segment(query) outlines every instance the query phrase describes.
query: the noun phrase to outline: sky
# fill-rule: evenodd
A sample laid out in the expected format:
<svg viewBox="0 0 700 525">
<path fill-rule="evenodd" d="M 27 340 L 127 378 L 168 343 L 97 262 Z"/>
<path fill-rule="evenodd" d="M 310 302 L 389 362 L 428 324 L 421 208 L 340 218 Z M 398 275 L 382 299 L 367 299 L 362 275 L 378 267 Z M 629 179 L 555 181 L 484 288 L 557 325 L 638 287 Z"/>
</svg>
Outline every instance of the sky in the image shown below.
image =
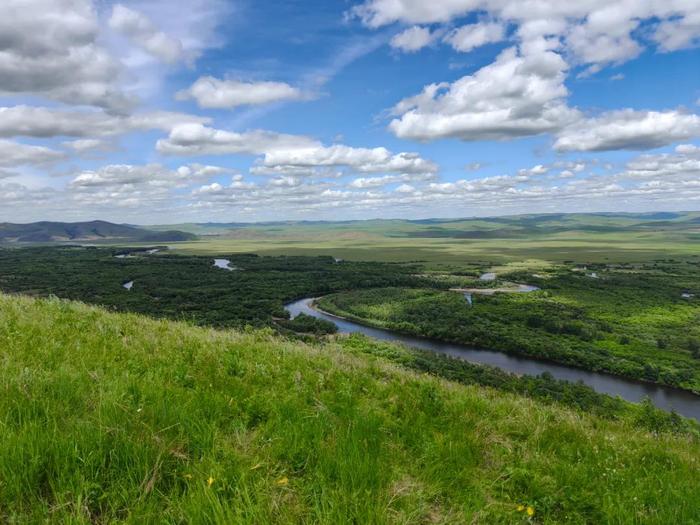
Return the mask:
<svg viewBox="0 0 700 525">
<path fill-rule="evenodd" d="M 700 210 L 700 0 L 349 0 L 190 0 L 181 3 L 168 0 L 4 0 L 0 25 L 0 222 L 104 220 L 140 224 L 494 216 L 519 213 Z"/>
</svg>

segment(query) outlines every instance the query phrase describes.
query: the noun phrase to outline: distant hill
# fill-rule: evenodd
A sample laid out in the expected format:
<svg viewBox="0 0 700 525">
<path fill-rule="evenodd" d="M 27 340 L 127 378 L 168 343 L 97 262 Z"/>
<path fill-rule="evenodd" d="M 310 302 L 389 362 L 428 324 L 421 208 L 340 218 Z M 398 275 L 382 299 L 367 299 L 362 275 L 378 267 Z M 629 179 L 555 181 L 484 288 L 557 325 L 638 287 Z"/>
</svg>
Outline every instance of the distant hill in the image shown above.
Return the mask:
<svg viewBox="0 0 700 525">
<path fill-rule="evenodd" d="M 154 231 L 129 225 L 111 223 L 104 221 L 95 221 L 71 223 L 42 221 L 28 224 L 0 223 L 0 242 L 35 243 L 77 241 L 98 241 L 113 240 L 135 242 L 172 242 L 197 239 L 195 234 L 175 230 L 163 231 Z"/>
</svg>

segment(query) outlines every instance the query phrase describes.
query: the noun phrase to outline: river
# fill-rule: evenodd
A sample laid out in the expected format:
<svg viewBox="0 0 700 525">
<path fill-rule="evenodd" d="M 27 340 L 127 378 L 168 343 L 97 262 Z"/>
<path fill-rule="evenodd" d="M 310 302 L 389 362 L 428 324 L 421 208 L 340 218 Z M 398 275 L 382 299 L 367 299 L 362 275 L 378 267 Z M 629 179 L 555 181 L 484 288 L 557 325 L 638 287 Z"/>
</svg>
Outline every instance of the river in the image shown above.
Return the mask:
<svg viewBox="0 0 700 525">
<path fill-rule="evenodd" d="M 365 326 L 319 311 L 311 306 L 314 299 L 308 298 L 285 305 L 292 318 L 302 313 L 335 323 L 340 333 L 361 333 L 380 340 L 397 342 L 412 347 L 437 352 L 474 363 L 493 366 L 506 371 L 522 375 L 538 375 L 547 372 L 557 379 L 573 382 L 581 381 L 598 392 L 620 397 L 631 402 L 638 402 L 649 396 L 655 406 L 669 411 L 673 409 L 683 416 L 700 420 L 700 396 L 680 389 L 636 381 L 622 377 L 556 364 L 527 357 L 474 348 L 466 345 L 443 342 Z"/>
</svg>

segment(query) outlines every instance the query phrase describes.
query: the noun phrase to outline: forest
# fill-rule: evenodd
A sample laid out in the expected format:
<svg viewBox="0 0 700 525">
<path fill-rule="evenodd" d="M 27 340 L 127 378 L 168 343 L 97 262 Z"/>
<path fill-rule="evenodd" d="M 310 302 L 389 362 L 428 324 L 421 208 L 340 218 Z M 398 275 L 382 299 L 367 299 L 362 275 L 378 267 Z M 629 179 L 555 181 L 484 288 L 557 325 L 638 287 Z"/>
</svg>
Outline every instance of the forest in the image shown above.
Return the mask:
<svg viewBox="0 0 700 525">
<path fill-rule="evenodd" d="M 429 279 L 415 275 L 418 269 L 411 265 L 369 262 L 337 262 L 331 257 L 260 257 L 248 254 L 227 255 L 233 271 L 215 267 L 213 257 L 172 255 L 163 250 L 153 253 L 156 248 L 123 249 L 122 248 L 44 247 L 0 249 L 0 291 L 38 296 L 55 296 L 104 306 L 116 311 L 125 311 L 192 322 L 196 324 L 219 327 L 272 326 L 276 319 L 285 319 L 287 314 L 283 307 L 285 302 L 311 295 L 321 295 L 336 291 L 391 286 L 431 286 Z M 316 333 L 332 331 L 326 324 L 304 319 L 286 325 L 291 329 Z M 124 283 L 133 283 L 130 290 L 124 289 Z"/>
</svg>

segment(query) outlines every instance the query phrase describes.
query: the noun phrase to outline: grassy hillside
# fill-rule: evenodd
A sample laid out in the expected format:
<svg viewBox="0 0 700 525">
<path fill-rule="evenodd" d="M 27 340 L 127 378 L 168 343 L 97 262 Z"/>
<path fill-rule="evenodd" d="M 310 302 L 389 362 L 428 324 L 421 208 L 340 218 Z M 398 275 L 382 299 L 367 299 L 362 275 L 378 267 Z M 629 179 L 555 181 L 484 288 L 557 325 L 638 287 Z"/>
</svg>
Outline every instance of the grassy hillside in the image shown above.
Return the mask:
<svg viewBox="0 0 700 525">
<path fill-rule="evenodd" d="M 355 350 L 353 341 L 308 344 L 276 338 L 269 332 L 223 332 L 125 314 L 112 314 L 76 303 L 0 296 L 0 522 L 165 523 L 688 523 L 700 522 L 698 505 L 700 445 L 693 435 L 642 432 L 631 418 L 605 419 L 481 387 L 460 385 L 400 368 L 383 358 Z"/>
</svg>

